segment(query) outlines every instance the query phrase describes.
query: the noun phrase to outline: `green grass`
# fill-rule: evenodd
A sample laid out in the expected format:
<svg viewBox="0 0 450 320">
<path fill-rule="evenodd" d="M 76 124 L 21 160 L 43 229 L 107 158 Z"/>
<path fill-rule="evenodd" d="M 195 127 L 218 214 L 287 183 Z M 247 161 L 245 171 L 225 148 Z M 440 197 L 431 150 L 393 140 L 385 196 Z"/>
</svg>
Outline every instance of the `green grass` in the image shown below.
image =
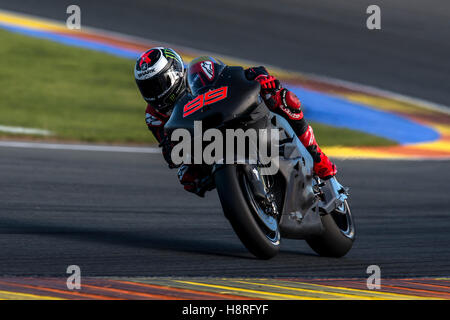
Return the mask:
<svg viewBox="0 0 450 320">
<path fill-rule="evenodd" d="M 45 129 L 55 132 L 57 138 L 75 140 L 113 142 L 148 142 L 151 136 L 146 128 L 144 115 L 145 105 L 134 82 L 132 61 L 103 54 L 103 53 L 67 46 L 49 41 L 32 38 L 0 30 L 0 68 L 2 76 L 0 78 L 0 124 Z"/>
<path fill-rule="evenodd" d="M 133 77 L 133 61 L 85 49 L 70 47 L 54 42 L 29 37 L 0 30 L 0 125 L 17 126 L 45 129 L 54 132 L 54 138 L 61 140 L 72 140 L 92 142 L 139 143 L 156 141 L 147 129 L 144 120 L 145 103 L 140 96 Z M 323 145 L 389 145 L 393 142 L 356 131 L 335 128 L 315 123 L 314 128 L 318 141 Z M 9 135 L 0 131 L 0 136 Z"/>
<path fill-rule="evenodd" d="M 387 146 L 396 145 L 397 143 L 391 140 L 386 139 L 368 134 L 364 133 L 364 132 L 341 128 L 334 127 L 313 122 L 309 123 L 313 127 L 316 138 L 320 146 Z"/>
</svg>

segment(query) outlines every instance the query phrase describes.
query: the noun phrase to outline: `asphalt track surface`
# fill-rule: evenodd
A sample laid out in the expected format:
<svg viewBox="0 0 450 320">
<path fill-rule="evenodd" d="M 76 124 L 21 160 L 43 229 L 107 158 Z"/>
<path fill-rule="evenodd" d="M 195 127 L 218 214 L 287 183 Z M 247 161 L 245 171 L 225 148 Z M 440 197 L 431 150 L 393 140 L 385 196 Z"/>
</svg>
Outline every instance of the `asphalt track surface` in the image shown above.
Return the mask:
<svg viewBox="0 0 450 320">
<path fill-rule="evenodd" d="M 348 0 L 344 1 L 328 0 L 228 0 L 224 1 L 190 0 L 151 1 L 147 0 L 77 0 L 77 4 L 81 7 L 83 25 L 101 28 L 151 39 L 261 62 L 288 69 L 326 75 L 359 83 L 371 85 L 450 106 L 450 2 L 446 0 Z M 67 19 L 66 8 L 75 1 L 69 0 L 0 0 L 0 8 L 37 15 L 63 21 Z M 372 3 L 381 7 L 381 30 L 369 31 L 366 27 L 366 9 Z"/>
<path fill-rule="evenodd" d="M 168 169 L 160 155 L 82 151 L 23 149 L 0 147 L 0 275 L 65 276 L 67 265 L 78 264 L 85 276 L 185 276 L 324 277 L 365 277 L 367 265 L 375 264 L 380 266 L 383 277 L 446 276 L 450 275 L 450 233 L 448 179 L 444 173 L 450 171 L 450 161 L 338 161 L 342 182 L 351 188 L 351 203 L 357 226 L 357 238 L 354 247 L 346 257 L 337 259 L 319 257 L 302 240 L 285 240 L 280 254 L 270 261 L 257 260 L 250 255 L 239 241 L 222 212 L 216 192 L 210 192 L 204 200 L 184 191 L 177 181 L 176 171 Z"/>
<path fill-rule="evenodd" d="M 341 181 L 351 188 L 352 208 L 356 217 L 357 239 L 353 250 L 343 259 L 318 258 L 304 241 L 285 240 L 279 255 L 270 261 L 257 261 L 242 246 L 224 217 L 215 191 L 203 199 L 187 193 L 177 184 L 176 172 L 167 169 L 160 155 L 75 151 L 56 151 L 0 147 L 0 275 L 64 276 L 67 265 L 78 264 L 86 276 L 226 276 L 365 277 L 367 265 L 375 264 L 381 267 L 383 277 L 450 276 L 449 161 L 337 161 Z M 449 1 L 378 1 L 382 9 L 382 32 L 365 29 L 365 9 L 372 1 L 299 1 L 226 1 L 211 7 L 211 1 L 129 1 L 78 1 L 82 9 L 82 23 L 88 25 L 258 61 L 289 69 L 332 76 L 450 105 L 450 52 Z M 18 11 L 61 20 L 66 18 L 65 9 L 70 1 L 0 1 L 0 8 Z"/>
</svg>

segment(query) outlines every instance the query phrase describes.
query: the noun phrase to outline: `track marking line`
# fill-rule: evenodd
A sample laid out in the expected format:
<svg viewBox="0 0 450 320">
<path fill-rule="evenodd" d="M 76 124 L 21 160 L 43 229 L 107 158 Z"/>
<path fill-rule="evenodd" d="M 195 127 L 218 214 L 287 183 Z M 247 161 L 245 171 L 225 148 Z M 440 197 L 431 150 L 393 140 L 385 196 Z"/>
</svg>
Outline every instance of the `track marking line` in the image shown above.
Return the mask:
<svg viewBox="0 0 450 320">
<path fill-rule="evenodd" d="M 238 300 L 244 300 L 249 299 L 249 297 L 239 296 L 230 294 L 222 293 L 223 294 L 205 291 L 197 291 L 184 288 L 170 287 L 172 286 L 166 285 L 167 286 L 145 283 L 141 282 L 137 282 L 122 280 L 114 280 L 120 283 L 132 285 L 141 287 L 152 288 L 170 291 L 181 293 L 186 293 L 198 295 L 203 296 L 215 297 L 220 298 L 226 298 Z"/>
<path fill-rule="evenodd" d="M 22 148 L 33 149 L 61 150 L 84 151 L 110 152 L 129 153 L 135 153 L 158 154 L 162 152 L 158 149 L 160 148 L 148 147 L 138 147 L 116 146 L 101 145 L 85 144 L 66 144 L 52 143 L 30 142 L 6 141 L 0 141 L 0 147 Z"/>
<path fill-rule="evenodd" d="M 383 288 L 389 288 L 407 291 L 420 292 L 428 295 L 427 297 L 433 297 L 429 295 L 431 294 L 432 295 L 439 295 L 441 298 L 446 299 L 450 299 L 450 294 L 446 292 L 429 290 L 424 289 L 412 288 L 406 287 L 407 284 L 403 284 L 406 286 L 396 285 L 389 285 L 383 284 Z"/>
<path fill-rule="evenodd" d="M 20 287 L 28 289 L 32 289 L 36 290 L 45 291 L 62 294 L 71 296 L 76 297 L 83 297 L 95 299 L 119 300 L 113 297 L 112 297 L 97 295 L 95 294 L 83 293 L 76 291 L 67 291 L 56 289 L 46 287 L 31 285 L 20 283 L 5 281 L 1 280 L 0 283 L 2 283 L 12 287 L 17 286 L 15 287 Z"/>
<path fill-rule="evenodd" d="M 66 299 L 47 296 L 43 296 L 31 294 L 6 291 L 4 291 L 0 290 L 0 296 L 4 296 L 5 298 L 3 299 L 8 300 L 22 300 L 25 298 L 27 298 L 35 300 L 64 300 Z"/>
<path fill-rule="evenodd" d="M 48 136 L 52 134 L 52 132 L 48 130 L 33 128 L 20 127 L 14 126 L 10 126 L 0 125 L 0 132 L 4 132 L 18 134 L 22 134 L 41 135 Z"/>
<path fill-rule="evenodd" d="M 286 298 L 298 300 L 323 300 L 325 299 L 316 298 L 312 298 L 295 295 L 283 294 L 277 293 L 273 293 L 262 291 L 247 289 L 235 287 L 219 285 L 212 284 L 208 284 L 197 282 L 177 280 L 173 280 L 176 282 L 194 285 L 195 286 L 202 286 L 214 288 L 223 289 L 240 292 L 252 293 L 254 294 L 266 296 L 273 298 Z"/>
<path fill-rule="evenodd" d="M 445 293 L 450 294 L 450 287 L 448 286 L 444 286 L 435 284 L 425 283 L 420 283 L 413 281 L 408 281 L 409 283 L 423 286 L 430 287 L 443 288 L 448 290 L 447 292 L 443 291 L 442 293 Z"/>
<path fill-rule="evenodd" d="M 34 142 L 8 141 L 0 141 L 0 147 L 9 148 L 35 149 L 50 150 L 88 151 L 97 152 L 129 153 L 154 154 L 161 154 L 161 149 L 154 147 L 138 147 L 118 146 L 87 144 L 72 144 L 56 143 Z M 386 155 L 382 153 L 378 154 L 368 149 L 366 156 L 360 156 L 362 154 L 349 147 L 324 147 L 324 149 L 331 158 L 347 160 L 389 160 L 394 161 L 398 160 L 407 161 L 437 161 L 450 160 L 450 157 L 409 157 L 398 155 Z"/>
<path fill-rule="evenodd" d="M 355 295 L 342 293 L 333 292 L 320 290 L 315 290 L 299 288 L 286 286 L 275 285 L 271 284 L 245 281 L 238 280 L 237 282 L 245 284 L 250 284 L 254 285 L 271 287 L 276 288 L 285 289 L 293 291 L 305 292 L 317 294 L 322 295 L 326 295 L 342 297 L 353 299 L 374 300 L 374 299 L 378 300 L 382 300 L 382 298 L 379 298 L 368 296 Z"/>
<path fill-rule="evenodd" d="M 120 289 L 103 287 L 92 285 L 83 284 L 83 288 L 84 287 L 101 290 L 103 291 L 119 293 L 129 295 L 140 296 L 140 297 L 156 299 L 163 300 L 184 300 L 186 299 L 166 295 L 152 294 L 134 291 L 131 291 Z"/>
<path fill-rule="evenodd" d="M 447 295 L 450 299 L 450 295 L 448 292 L 442 291 L 431 290 L 419 288 L 408 287 L 412 283 L 407 280 L 401 279 L 387 279 L 382 283 L 382 288 L 389 288 L 398 290 L 403 291 L 407 291 L 420 292 L 424 294 L 424 297 L 428 297 L 433 298 L 435 295 L 440 296 L 435 298 L 449 299 L 447 297 Z M 345 284 L 352 284 L 354 289 L 365 285 L 365 283 L 356 281 L 345 281 Z M 388 293 L 393 291 L 383 291 Z M 392 292 L 395 293 L 397 292 Z"/>
<path fill-rule="evenodd" d="M 400 299 L 415 300 L 419 299 L 420 300 L 437 300 L 435 299 L 429 298 L 421 296 L 408 295 L 392 293 L 388 293 L 380 291 L 375 291 L 377 292 L 373 292 L 373 294 L 379 295 L 387 297 L 394 297 Z M 339 289 L 339 290 L 355 292 L 372 293 L 372 291 L 366 290 L 356 289 L 337 286 L 327 285 L 322 285 L 310 283 L 301 282 L 297 282 L 304 285 L 309 285 L 314 287 L 334 289 Z"/>
</svg>

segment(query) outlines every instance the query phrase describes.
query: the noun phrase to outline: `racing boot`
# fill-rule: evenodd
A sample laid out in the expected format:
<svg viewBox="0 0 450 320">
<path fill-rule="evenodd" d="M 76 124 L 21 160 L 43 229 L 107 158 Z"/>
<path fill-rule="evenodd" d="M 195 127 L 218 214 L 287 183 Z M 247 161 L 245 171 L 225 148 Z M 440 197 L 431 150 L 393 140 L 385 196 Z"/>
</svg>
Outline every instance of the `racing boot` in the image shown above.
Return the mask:
<svg viewBox="0 0 450 320">
<path fill-rule="evenodd" d="M 336 167 L 330 160 L 322 151 L 316 141 L 312 127 L 308 125 L 308 128 L 305 133 L 298 137 L 299 139 L 312 156 L 314 163 L 313 171 L 322 179 L 326 180 L 336 175 L 337 171 Z"/>
</svg>

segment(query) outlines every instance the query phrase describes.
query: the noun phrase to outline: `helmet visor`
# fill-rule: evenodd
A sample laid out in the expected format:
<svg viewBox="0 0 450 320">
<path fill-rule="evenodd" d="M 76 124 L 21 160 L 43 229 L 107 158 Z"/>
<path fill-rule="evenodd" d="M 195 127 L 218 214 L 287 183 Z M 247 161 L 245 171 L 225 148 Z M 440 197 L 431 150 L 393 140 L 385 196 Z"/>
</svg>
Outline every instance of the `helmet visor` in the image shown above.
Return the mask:
<svg viewBox="0 0 450 320">
<path fill-rule="evenodd" d="M 182 74 L 171 65 L 168 70 L 164 72 L 164 70 L 157 75 L 149 79 L 141 80 L 136 79 L 136 82 L 142 95 L 146 100 L 151 101 L 157 101 L 163 99 L 164 97 L 182 76 Z"/>
</svg>

